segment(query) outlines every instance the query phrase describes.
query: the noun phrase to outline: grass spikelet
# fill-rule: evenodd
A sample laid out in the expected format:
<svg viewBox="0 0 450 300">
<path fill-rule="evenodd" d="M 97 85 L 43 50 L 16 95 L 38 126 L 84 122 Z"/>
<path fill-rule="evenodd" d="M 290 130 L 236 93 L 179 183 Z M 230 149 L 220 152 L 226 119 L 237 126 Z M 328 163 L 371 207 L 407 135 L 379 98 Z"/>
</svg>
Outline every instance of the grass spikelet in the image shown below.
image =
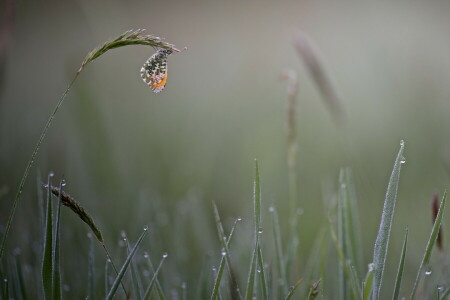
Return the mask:
<svg viewBox="0 0 450 300">
<path fill-rule="evenodd" d="M 104 243 L 103 237 L 100 231 L 95 224 L 91 216 L 85 212 L 84 208 L 72 197 L 70 195 L 63 191 L 60 194 L 60 189 L 52 185 L 51 191 L 55 196 L 60 197 L 60 200 L 63 205 L 71 209 L 74 213 L 78 215 L 81 220 L 90 227 L 92 231 L 100 243 Z"/>
<path fill-rule="evenodd" d="M 303 33 L 299 33 L 294 39 L 293 44 L 299 55 L 309 72 L 314 82 L 317 86 L 325 103 L 328 107 L 335 120 L 338 124 L 343 122 L 345 115 L 341 100 L 336 91 L 331 79 L 319 58 L 318 52 L 315 48 L 311 40 Z"/>
</svg>

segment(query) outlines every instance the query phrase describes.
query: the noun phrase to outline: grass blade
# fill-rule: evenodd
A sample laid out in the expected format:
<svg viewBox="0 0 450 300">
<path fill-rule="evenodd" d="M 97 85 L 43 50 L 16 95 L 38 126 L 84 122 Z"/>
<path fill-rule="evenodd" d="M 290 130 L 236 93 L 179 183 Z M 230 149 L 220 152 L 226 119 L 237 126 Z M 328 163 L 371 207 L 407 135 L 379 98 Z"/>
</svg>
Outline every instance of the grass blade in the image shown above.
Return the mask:
<svg viewBox="0 0 450 300">
<path fill-rule="evenodd" d="M 425 253 L 419 268 L 410 298 L 412 300 L 414 298 L 422 272 L 423 267 L 428 264 L 430 259 L 432 250 L 437 238 L 440 228 L 445 207 L 447 193 L 445 192 L 443 196 L 439 210 L 431 232 L 429 240 L 426 247 Z"/>
<path fill-rule="evenodd" d="M 222 255 L 222 256 L 219 267 L 214 285 L 213 292 L 211 297 L 210 300 L 216 300 L 218 296 L 219 292 L 220 284 L 223 273 L 226 261 L 226 252 L 224 257 L 224 255 Z M 233 237 L 236 226 L 240 219 L 237 219 L 234 224 L 231 230 L 228 238 L 226 244 L 226 249 L 229 249 L 232 237 Z"/>
<path fill-rule="evenodd" d="M 95 269 L 94 264 L 95 266 L 94 247 L 94 243 L 92 233 L 88 232 L 87 236 L 89 240 L 88 261 L 88 290 L 89 300 L 97 298 L 95 296 Z M 107 268 L 106 266 L 105 274 L 106 278 L 108 275 Z M 107 287 L 106 291 L 110 289 L 108 288 Z"/>
<path fill-rule="evenodd" d="M 138 274 L 138 270 L 136 265 L 133 259 L 132 258 L 130 265 L 131 272 L 132 278 L 132 283 L 135 296 L 136 299 L 141 300 L 142 298 L 143 293 L 143 289 L 141 279 Z M 128 238 L 125 236 L 128 252 L 128 253 L 131 252 L 131 247 L 128 241 Z"/>
<path fill-rule="evenodd" d="M 257 260 L 257 253 L 258 245 L 256 244 L 254 248 L 251 260 L 250 268 L 247 281 L 247 286 L 246 291 L 245 300 L 252 300 L 253 298 L 254 287 L 255 279 L 255 275 Z"/>
<path fill-rule="evenodd" d="M 401 285 L 403 273 L 405 259 L 407 247 L 408 233 L 408 228 L 406 228 L 405 238 L 404 241 L 401 256 L 397 275 L 395 285 L 393 297 L 393 300 L 397 300 L 398 299 Z"/>
<path fill-rule="evenodd" d="M 292 297 L 297 288 L 301 283 L 303 280 L 304 279 L 299 279 L 294 286 L 290 288 L 288 294 L 286 296 L 285 300 L 290 300 Z"/>
<path fill-rule="evenodd" d="M 279 219 L 276 207 L 272 205 L 269 209 L 270 213 L 271 211 L 272 218 L 273 236 L 275 253 L 276 257 L 276 265 L 278 278 L 277 279 L 278 284 L 277 285 L 277 296 L 280 294 L 278 290 L 281 288 L 283 291 L 287 285 L 286 270 L 283 255 Z"/>
<path fill-rule="evenodd" d="M 113 283 L 111 288 L 106 298 L 104 299 L 108 300 L 111 300 L 115 294 L 120 283 L 129 265 L 139 246 L 142 241 L 148 230 L 146 227 L 141 235 L 133 248 L 126 259 L 115 280 Z"/>
<path fill-rule="evenodd" d="M 373 264 L 369 264 L 369 269 L 367 273 L 364 281 L 363 294 L 363 300 L 369 300 L 372 291 L 373 283 Z"/>
<path fill-rule="evenodd" d="M 258 272 L 260 275 L 261 288 L 262 294 L 262 298 L 266 300 L 268 299 L 268 295 L 267 288 L 265 272 L 264 263 L 262 252 L 259 242 L 258 245 Z"/>
<path fill-rule="evenodd" d="M 345 187 L 341 180 L 341 186 L 339 190 L 338 196 L 337 209 L 337 246 L 341 252 L 339 256 L 340 258 L 338 266 L 338 275 L 339 295 L 339 299 L 347 299 L 347 280 L 345 272 L 345 267 L 347 260 L 348 256 L 347 251 L 345 217 L 344 215 L 346 208 Z M 342 170 L 341 172 L 341 178 L 342 176 Z"/>
<path fill-rule="evenodd" d="M 18 284 L 18 289 L 19 287 L 18 293 L 19 291 L 18 298 L 21 299 L 26 300 L 27 298 L 26 288 L 25 286 L 23 274 L 22 269 L 22 265 L 19 256 L 19 254 L 18 253 L 15 257 L 17 278 Z"/>
<path fill-rule="evenodd" d="M 390 178 L 385 198 L 381 221 L 378 233 L 375 242 L 373 260 L 374 271 L 372 295 L 372 300 L 378 300 L 380 297 L 380 293 L 384 269 L 388 247 L 390 234 L 397 195 L 398 187 L 400 176 L 401 166 L 405 160 L 403 156 L 404 144 L 403 139 L 400 144 L 400 149 L 396 158 Z"/>
<path fill-rule="evenodd" d="M 52 217 L 52 204 L 51 181 L 51 177 L 53 177 L 53 173 L 48 174 L 47 197 L 46 220 L 45 229 L 46 227 L 43 252 L 42 271 L 42 281 L 43 285 L 44 295 L 46 299 L 52 299 L 52 285 L 53 263 L 52 253 L 53 245 L 52 247 L 53 242 Z"/>
<path fill-rule="evenodd" d="M 160 283 L 157 277 L 155 277 L 155 281 L 158 294 L 160 300 L 166 300 L 166 298 L 164 294 Z M 150 258 L 148 254 L 146 253 L 145 252 L 144 256 L 147 260 L 151 271 L 154 273 L 155 273 L 155 270 L 152 263 Z M 163 259 L 165 255 L 166 259 L 167 258 L 167 254 L 163 254 Z"/>
<path fill-rule="evenodd" d="M 60 229 L 59 231 L 60 225 L 60 220 L 61 202 L 59 199 L 55 216 L 54 233 L 54 240 L 52 253 L 53 263 L 52 277 L 53 295 L 52 299 L 57 300 L 61 300 L 61 286 L 60 263 Z M 60 191 L 64 183 L 64 179 L 62 179 L 60 183 Z"/>
<path fill-rule="evenodd" d="M 144 300 L 148 300 L 149 298 L 155 282 L 157 279 L 157 277 L 162 267 L 163 263 L 168 256 L 166 255 L 168 254 L 163 254 L 163 256 L 155 272 L 154 273 L 152 278 L 144 294 L 143 298 Z"/>
<path fill-rule="evenodd" d="M 226 242 L 225 243 L 226 239 L 224 232 L 223 226 L 221 222 L 219 213 L 217 207 L 213 201 L 213 206 L 214 214 L 220 242 L 222 248 L 225 253 L 224 258 L 225 256 L 225 261 L 227 265 L 230 279 L 232 299 L 242 299 L 235 275 L 233 271 L 229 250 L 228 246 Z"/>
</svg>

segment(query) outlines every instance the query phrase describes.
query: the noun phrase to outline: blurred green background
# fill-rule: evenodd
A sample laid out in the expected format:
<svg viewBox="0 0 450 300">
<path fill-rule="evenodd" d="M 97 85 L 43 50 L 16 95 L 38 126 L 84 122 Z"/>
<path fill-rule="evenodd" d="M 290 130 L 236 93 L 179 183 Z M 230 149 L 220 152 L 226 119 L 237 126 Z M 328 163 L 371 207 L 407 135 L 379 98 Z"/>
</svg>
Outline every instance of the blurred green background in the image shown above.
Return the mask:
<svg viewBox="0 0 450 300">
<path fill-rule="evenodd" d="M 407 259 L 405 288 L 410 288 L 431 227 L 431 195 L 448 187 L 450 159 L 450 34 L 450 2 L 443 1 L 205 1 L 15 1 L 12 22 L 2 27 L 10 32 L 1 61 L 0 90 L 0 223 L 5 225 L 12 200 L 29 157 L 48 116 L 87 53 L 101 43 L 131 28 L 144 28 L 180 48 L 187 46 L 189 50 L 169 56 L 169 76 L 166 90 L 156 95 L 140 80 L 139 69 L 153 51 L 151 47 L 133 46 L 111 51 L 88 65 L 75 84 L 56 118 L 29 178 L 17 212 L 7 250 L 9 254 L 18 246 L 26 256 L 33 251 L 30 245 L 40 239 L 37 189 L 38 173 L 45 179 L 50 170 L 55 172 L 55 183 L 63 174 L 68 183 L 66 190 L 79 201 L 94 218 L 117 255 L 121 229 L 125 230 L 133 241 L 146 223 L 150 225 L 151 233 L 145 247 L 157 258 L 165 250 L 171 256 L 163 272 L 169 285 L 178 286 L 185 280 L 194 287 L 205 256 L 213 254 L 215 265 L 219 249 L 213 219 L 211 200 L 218 204 L 227 230 L 236 216 L 244 217 L 234 246 L 245 271 L 249 262 L 254 158 L 260 161 L 263 202 L 263 223 L 269 230 L 270 221 L 267 209 L 274 202 L 280 211 L 283 228 L 287 228 L 288 196 L 285 131 L 286 82 L 279 81 L 280 72 L 286 68 L 297 70 L 299 77 L 298 110 L 298 201 L 304 212 L 300 220 L 300 267 L 304 265 L 315 236 L 326 221 L 325 204 L 336 187 L 340 167 L 350 166 L 354 173 L 366 263 L 370 262 L 388 180 L 401 138 L 405 140 L 406 163 L 403 168 L 386 272 L 394 278 L 406 224 L 410 229 L 410 246 Z M 298 31 L 304 32 L 313 40 L 342 100 L 348 122 L 337 127 L 307 70 L 292 45 L 293 38 Z M 87 227 L 64 208 L 62 226 L 63 269 L 79 268 L 79 274 L 63 273 L 72 290 L 82 290 L 87 284 L 74 279 L 81 274 L 87 274 L 87 265 L 68 258 L 87 257 Z M 268 258 L 272 257 L 271 233 L 264 237 Z M 103 265 L 103 253 L 98 249 L 97 264 Z M 393 281 L 386 281 L 386 288 L 392 289 Z M 34 256 L 30 255 L 26 262 L 32 265 Z"/>
</svg>

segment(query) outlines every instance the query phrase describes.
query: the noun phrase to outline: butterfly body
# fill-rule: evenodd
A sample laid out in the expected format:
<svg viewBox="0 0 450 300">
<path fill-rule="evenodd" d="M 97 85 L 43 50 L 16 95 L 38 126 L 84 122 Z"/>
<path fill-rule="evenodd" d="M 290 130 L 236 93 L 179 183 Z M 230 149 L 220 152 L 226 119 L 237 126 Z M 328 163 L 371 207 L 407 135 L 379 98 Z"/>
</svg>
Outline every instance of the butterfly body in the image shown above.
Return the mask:
<svg viewBox="0 0 450 300">
<path fill-rule="evenodd" d="M 163 90 L 166 84 L 167 80 L 167 57 L 174 51 L 160 49 L 147 60 L 144 64 L 141 69 L 141 76 L 143 80 L 155 93 L 159 93 Z"/>
</svg>

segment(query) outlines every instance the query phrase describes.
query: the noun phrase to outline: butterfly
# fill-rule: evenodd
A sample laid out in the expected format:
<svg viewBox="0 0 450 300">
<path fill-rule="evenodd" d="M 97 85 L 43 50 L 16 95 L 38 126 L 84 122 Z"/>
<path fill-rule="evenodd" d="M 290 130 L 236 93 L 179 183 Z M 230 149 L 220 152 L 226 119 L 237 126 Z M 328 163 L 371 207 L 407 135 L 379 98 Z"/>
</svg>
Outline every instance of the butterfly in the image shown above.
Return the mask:
<svg viewBox="0 0 450 300">
<path fill-rule="evenodd" d="M 153 92 L 157 93 L 161 92 L 164 88 L 166 84 L 167 80 L 167 57 L 174 51 L 170 49 L 160 49 L 149 58 L 144 64 L 141 69 L 140 73 L 143 80 L 152 90 Z"/>
</svg>

